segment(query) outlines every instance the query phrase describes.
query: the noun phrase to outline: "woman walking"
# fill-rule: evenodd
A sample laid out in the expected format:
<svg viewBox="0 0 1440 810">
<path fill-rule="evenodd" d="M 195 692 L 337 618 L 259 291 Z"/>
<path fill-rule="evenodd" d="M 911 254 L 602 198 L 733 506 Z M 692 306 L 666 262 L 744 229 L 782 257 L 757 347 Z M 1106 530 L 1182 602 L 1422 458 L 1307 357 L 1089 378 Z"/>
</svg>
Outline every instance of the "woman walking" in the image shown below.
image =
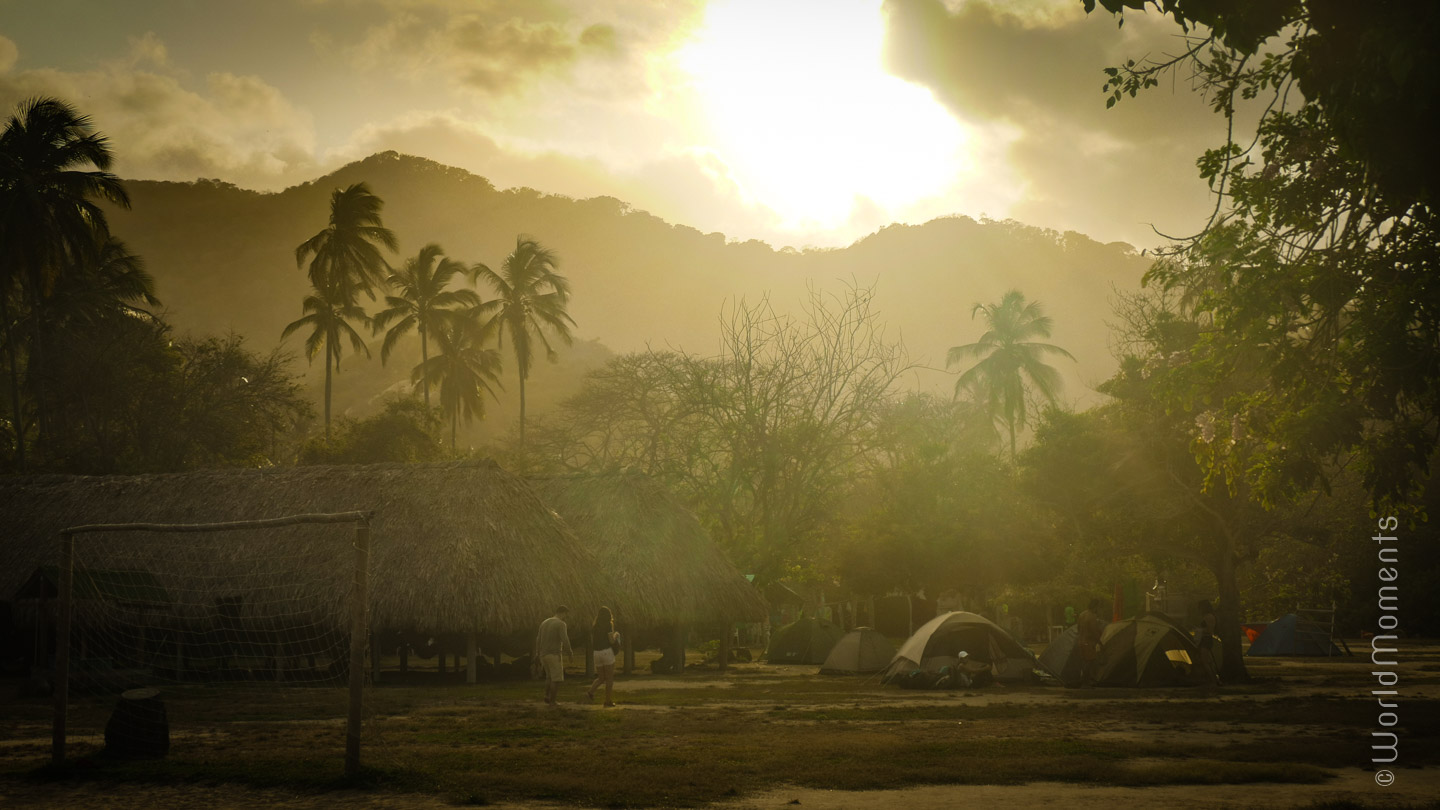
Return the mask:
<svg viewBox="0 0 1440 810">
<path fill-rule="evenodd" d="M 591 633 L 591 642 L 596 673 L 596 679 L 587 692 L 587 697 L 592 703 L 596 692 L 603 682 L 605 689 L 604 707 L 615 706 L 612 699 L 614 673 L 616 660 L 615 655 L 619 648 L 619 633 L 615 630 L 613 614 L 608 607 L 602 606 L 598 611 Z"/>
</svg>

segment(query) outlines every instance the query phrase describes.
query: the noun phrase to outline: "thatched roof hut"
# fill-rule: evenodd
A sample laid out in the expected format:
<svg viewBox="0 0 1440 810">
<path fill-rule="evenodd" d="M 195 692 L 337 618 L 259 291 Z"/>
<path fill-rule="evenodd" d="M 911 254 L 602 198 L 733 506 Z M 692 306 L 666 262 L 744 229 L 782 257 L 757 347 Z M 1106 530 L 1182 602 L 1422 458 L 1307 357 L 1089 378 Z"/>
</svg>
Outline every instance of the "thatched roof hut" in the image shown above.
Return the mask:
<svg viewBox="0 0 1440 810">
<path fill-rule="evenodd" d="M 768 607 L 756 589 L 735 569 L 696 518 L 670 491 L 649 477 L 636 473 L 530 477 L 542 498 L 556 510 L 596 558 L 602 604 L 609 605 L 626 624 L 640 627 L 764 619 Z"/>
<path fill-rule="evenodd" d="M 259 470 L 221 470 L 179 474 L 98 477 L 66 476 L 0 477 L 0 598 L 10 598 L 38 568 L 57 564 L 59 531 L 80 524 L 136 522 L 201 523 L 269 518 L 305 513 L 362 511 L 371 513 L 370 602 L 373 627 L 436 633 L 481 631 L 503 635 L 531 629 L 558 604 L 598 604 L 594 561 L 563 522 L 524 481 L 488 461 L 412 465 L 323 466 Z M 343 525 L 311 526 L 167 536 L 180 561 L 151 571 L 162 580 L 179 576 L 214 581 L 232 577 L 235 560 L 242 566 L 283 559 L 285 572 L 296 571 L 306 612 L 339 616 L 349 587 L 352 531 Z M 77 548 L 117 535 L 79 535 Z M 114 559 L 100 557 L 96 545 L 95 567 L 116 567 Z M 77 551 L 77 565 L 87 560 L 83 549 Z M 173 592 L 190 586 L 167 584 Z M 118 538 L 110 547 L 125 547 Z"/>
</svg>

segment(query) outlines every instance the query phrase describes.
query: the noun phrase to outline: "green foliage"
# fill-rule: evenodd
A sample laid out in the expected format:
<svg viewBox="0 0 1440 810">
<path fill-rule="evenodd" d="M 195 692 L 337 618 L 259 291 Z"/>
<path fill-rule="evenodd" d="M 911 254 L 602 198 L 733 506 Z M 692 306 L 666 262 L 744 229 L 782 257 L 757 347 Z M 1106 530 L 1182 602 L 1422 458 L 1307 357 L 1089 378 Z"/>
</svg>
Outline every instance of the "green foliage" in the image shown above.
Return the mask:
<svg viewBox="0 0 1440 810">
<path fill-rule="evenodd" d="M 457 451 L 457 425 L 462 419 L 467 423 L 485 414 L 485 394 L 494 398 L 502 363 L 499 351 L 484 344 L 497 324 L 493 319 L 485 324 L 463 319 L 435 331 L 438 354 L 430 357 L 412 372 L 412 380 L 427 386 L 438 385 L 441 410 L 450 420 L 452 453 Z"/>
<path fill-rule="evenodd" d="M 332 192 L 328 226 L 295 248 L 295 262 L 299 268 L 309 259 L 308 276 L 314 291 L 302 301 L 303 317 L 287 325 L 282 332 L 282 339 L 299 329 L 309 327 L 311 331 L 306 340 L 306 356 L 312 359 L 323 347 L 325 356 L 324 425 L 328 440 L 331 423 L 332 372 L 338 373 L 344 343 L 348 341 L 356 353 L 370 354 L 352 322 L 369 325 L 369 318 L 357 303 L 358 294 L 364 293 L 373 299 L 376 287 L 384 284 L 389 268 L 379 248 L 397 249 L 393 232 L 383 226 L 380 213 L 384 202 L 362 182 Z"/>
<path fill-rule="evenodd" d="M 574 323 L 567 310 L 570 287 L 567 279 L 556 272 L 559 261 L 558 256 L 534 239 L 522 235 L 517 238 L 515 250 L 505 259 L 499 272 L 477 263 L 470 271 L 474 280 L 484 279 L 500 297 L 477 307 L 476 316 L 490 316 L 498 325 L 501 341 L 510 338 L 519 380 L 520 415 L 519 420 L 519 443 L 523 460 L 525 444 L 525 382 L 529 375 L 536 341 L 543 346 L 549 359 L 554 362 L 556 354 L 546 335 L 548 331 L 568 346 L 573 340 L 570 330 Z"/>
<path fill-rule="evenodd" d="M 380 413 L 364 419 L 340 418 L 330 442 L 312 438 L 302 449 L 298 460 L 303 464 L 363 464 L 389 462 L 414 463 L 434 461 L 442 457 L 441 433 L 442 425 L 438 415 L 413 396 L 388 398 L 385 402 Z"/>
<path fill-rule="evenodd" d="M 1440 165 L 1428 128 L 1440 98 L 1440 61 L 1436 55 L 1440 7 L 1424 3 L 1356 4 L 1293 0 L 1262 3 L 1156 0 L 1146 3 L 1102 3 L 1111 12 L 1151 6 L 1187 27 L 1198 22 L 1214 32 L 1175 60 L 1112 68 L 1107 88 L 1130 90 L 1181 64 L 1193 69 L 1216 109 L 1230 124 L 1231 138 L 1199 159 L 1200 172 L 1217 194 L 1217 213 L 1201 235 L 1166 249 L 1146 280 L 1162 289 L 1181 291 L 1195 318 L 1205 326 L 1160 395 L 1168 407 L 1201 411 L 1205 423 L 1231 427 L 1231 442 L 1195 444 L 1209 486 L 1242 487 L 1269 507 L 1297 502 L 1313 491 L 1330 491 L 1336 469 L 1357 469 L 1376 509 L 1398 510 L 1414 517 L 1440 438 L 1440 227 L 1432 208 Z M 1261 112 L 1250 144 L 1235 131 L 1236 107 L 1248 101 Z"/>
<path fill-rule="evenodd" d="M 471 289 L 449 289 L 450 283 L 467 270 L 462 264 L 443 255 L 443 249 L 437 244 L 429 243 L 416 256 L 407 259 L 403 267 L 389 276 L 386 281 L 395 294 L 386 296 L 387 308 L 376 314 L 370 321 L 374 332 L 387 331 L 381 349 L 381 363 L 386 362 L 399 339 L 413 329 L 419 333 L 421 344 L 421 367 L 429 361 L 429 334 L 446 328 L 463 325 L 464 320 L 476 317 L 468 311 L 480 306 L 480 297 Z M 421 379 L 426 408 L 430 406 L 429 380 Z"/>
<path fill-rule="evenodd" d="M 22 102 L 0 133 L 0 245 L 4 245 L 4 259 L 0 263 L 0 327 L 9 375 L 11 425 L 16 463 L 23 470 L 26 465 L 26 416 L 22 396 L 27 393 L 41 432 L 36 442 L 43 446 L 54 435 L 48 421 L 51 398 L 45 387 L 47 353 L 39 314 L 59 283 L 77 290 L 76 277 L 97 265 L 96 249 L 108 243 L 108 224 L 100 200 L 127 208 L 130 201 L 119 179 L 108 171 L 113 158 L 106 138 L 93 130 L 90 119 L 59 99 L 37 97 Z M 29 327 L 22 338 L 20 321 L 28 317 Z"/>
<path fill-rule="evenodd" d="M 289 368 L 290 358 L 277 352 L 263 357 L 246 350 L 242 338 L 173 339 L 166 325 L 150 318 L 116 315 L 76 325 L 55 337 L 55 361 L 49 365 L 49 386 L 56 395 L 54 445 L 48 467 L 60 471 L 82 473 L 134 473 L 176 471 L 222 466 L 262 466 L 293 461 L 293 437 L 312 412 Z"/>
<path fill-rule="evenodd" d="M 957 379 L 955 387 L 956 396 L 968 391 L 986 404 L 993 418 L 1007 427 L 1011 460 L 1016 458 L 1016 432 L 1026 427 L 1031 406 L 1026 395 L 1034 391 L 1045 404 L 1054 405 L 1061 385 L 1060 374 L 1042 360 L 1047 355 L 1052 354 L 1074 360 L 1070 353 L 1054 345 L 1038 342 L 1033 338 L 1049 338 L 1054 321 L 1044 314 L 1038 302 L 1026 302 L 1023 293 L 1011 289 L 996 305 L 974 304 L 971 317 L 984 313 L 987 330 L 976 343 L 950 348 L 945 363 L 949 369 L 971 358 L 978 361 Z"/>
<path fill-rule="evenodd" d="M 1012 469 L 992 454 L 997 438 L 988 412 L 970 403 L 948 402 L 927 395 L 913 395 L 879 409 L 873 450 L 865 474 L 856 478 L 845 503 L 846 533 L 831 562 L 844 584 L 858 593 L 887 593 L 894 589 L 935 594 L 955 588 L 972 597 L 994 596 L 1005 586 L 1017 587 L 1040 576 L 1047 566 L 1040 541 L 1047 529 L 1035 521 L 1036 510 L 1016 488 Z"/>
</svg>

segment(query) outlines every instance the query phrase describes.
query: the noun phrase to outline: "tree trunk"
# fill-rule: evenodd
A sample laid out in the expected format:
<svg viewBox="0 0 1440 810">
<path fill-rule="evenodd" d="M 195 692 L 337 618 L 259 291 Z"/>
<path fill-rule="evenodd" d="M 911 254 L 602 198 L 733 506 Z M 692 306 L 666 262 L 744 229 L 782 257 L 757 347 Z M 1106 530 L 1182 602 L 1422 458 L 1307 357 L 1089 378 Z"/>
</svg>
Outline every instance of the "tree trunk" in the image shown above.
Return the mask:
<svg viewBox="0 0 1440 810">
<path fill-rule="evenodd" d="M 431 409 L 431 405 L 428 382 L 428 350 L 426 333 L 423 325 L 418 325 L 422 346 L 422 386 L 427 417 Z M 452 451 L 454 442 L 452 437 Z"/>
<path fill-rule="evenodd" d="M 19 376 L 16 349 L 9 314 L 8 297 L 0 292 L 0 321 L 4 326 L 4 334 L 8 357 L 11 388 L 13 426 L 16 444 L 16 458 L 19 472 L 25 472 L 26 468 L 23 417 L 21 409 Z"/>
<path fill-rule="evenodd" d="M 1220 667 L 1220 676 L 1223 682 L 1230 684 L 1249 682 L 1249 677 L 1241 651 L 1240 597 L 1236 571 L 1235 555 L 1228 549 L 1224 549 L 1217 556 L 1216 576 L 1220 598 L 1216 607 L 1216 633 L 1221 646 L 1222 661 Z"/>
<path fill-rule="evenodd" d="M 326 368 L 324 400 L 325 441 L 328 446 L 330 441 L 331 405 L 332 378 L 331 371 L 331 364 L 333 357 L 333 347 L 330 343 L 330 339 L 328 336 L 325 350 L 326 356 Z"/>
<path fill-rule="evenodd" d="M 525 378 L 526 376 L 525 369 L 522 365 L 519 372 L 519 447 L 522 461 L 524 457 L 525 445 Z"/>
</svg>

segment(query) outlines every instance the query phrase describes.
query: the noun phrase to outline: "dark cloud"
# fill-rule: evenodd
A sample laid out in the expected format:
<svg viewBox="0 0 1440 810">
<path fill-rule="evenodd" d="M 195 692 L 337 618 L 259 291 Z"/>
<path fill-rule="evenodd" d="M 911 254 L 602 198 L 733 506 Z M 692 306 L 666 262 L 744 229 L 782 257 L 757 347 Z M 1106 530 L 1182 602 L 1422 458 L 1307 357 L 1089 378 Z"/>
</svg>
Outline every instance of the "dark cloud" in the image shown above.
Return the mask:
<svg viewBox="0 0 1440 810">
<path fill-rule="evenodd" d="M 1107 110 L 1103 69 L 1130 58 L 1157 57 L 1184 49 L 1172 23 L 1131 14 L 1122 30 L 1109 15 L 1082 15 L 1067 9 L 1050 15 L 1017 13 L 975 0 L 951 9 L 938 0 L 888 0 L 885 7 L 887 23 L 886 64 L 896 75 L 926 87 L 957 116 L 969 122 L 1008 125 L 1014 133 L 1008 156 L 1028 188 L 1011 215 L 1024 220 L 1101 235 L 1117 233 L 1142 245 L 1157 241 L 1147 228 L 1151 223 L 1168 233 L 1193 230 L 1211 202 L 1193 164 L 1201 152 L 1224 141 L 1224 127 L 1201 96 L 1185 84 L 1158 87 Z"/>
<path fill-rule="evenodd" d="M 194 87 L 166 64 L 164 44 L 152 34 L 132 39 L 129 57 L 107 63 L 100 69 L 84 71 L 46 69 L 0 71 L 0 107 L 7 115 L 24 98 L 49 95 L 70 101 L 91 118 L 97 129 L 109 138 L 116 157 L 115 171 L 122 176 L 177 180 L 218 177 L 255 188 L 276 188 L 303 178 L 314 171 L 314 134 L 311 120 L 276 88 L 256 77 L 220 72 L 206 74 L 203 84 Z"/>
</svg>

